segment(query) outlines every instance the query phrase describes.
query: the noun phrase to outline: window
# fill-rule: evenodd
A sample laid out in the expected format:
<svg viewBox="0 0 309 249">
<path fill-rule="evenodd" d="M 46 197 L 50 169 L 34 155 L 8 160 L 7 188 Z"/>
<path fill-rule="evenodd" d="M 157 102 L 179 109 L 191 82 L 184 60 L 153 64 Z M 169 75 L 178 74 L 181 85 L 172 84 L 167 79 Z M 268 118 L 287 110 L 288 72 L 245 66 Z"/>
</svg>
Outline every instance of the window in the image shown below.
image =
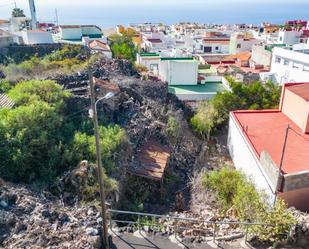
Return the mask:
<svg viewBox="0 0 309 249">
<path fill-rule="evenodd" d="M 283 64 L 287 66 L 289 65 L 290 61 L 286 59 L 285 59 Z"/>
<path fill-rule="evenodd" d="M 303 71 L 309 72 L 309 63 L 308 65 L 304 65 Z"/>
<path fill-rule="evenodd" d="M 241 48 L 241 44 L 237 44 L 237 48 Z"/>
<path fill-rule="evenodd" d="M 154 73 L 157 73 L 158 71 L 158 64 L 150 64 L 150 71 Z"/>
<path fill-rule="evenodd" d="M 301 69 L 302 65 L 302 64 L 294 62 L 293 63 L 293 68 L 296 69 Z"/>
<path fill-rule="evenodd" d="M 204 51 L 205 53 L 209 53 L 212 52 L 212 47 L 204 47 Z"/>
<path fill-rule="evenodd" d="M 217 46 L 216 45 L 215 50 L 219 50 L 219 47 Z"/>
<path fill-rule="evenodd" d="M 275 59 L 275 63 L 280 63 L 281 59 L 280 57 L 276 56 Z"/>
</svg>

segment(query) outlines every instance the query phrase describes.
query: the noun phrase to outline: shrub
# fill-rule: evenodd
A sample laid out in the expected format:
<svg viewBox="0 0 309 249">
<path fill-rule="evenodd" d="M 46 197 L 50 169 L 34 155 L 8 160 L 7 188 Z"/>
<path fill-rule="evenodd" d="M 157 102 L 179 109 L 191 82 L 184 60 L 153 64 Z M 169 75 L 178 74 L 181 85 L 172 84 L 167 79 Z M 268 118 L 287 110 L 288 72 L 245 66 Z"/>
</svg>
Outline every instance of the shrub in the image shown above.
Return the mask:
<svg viewBox="0 0 309 249">
<path fill-rule="evenodd" d="M 169 114 L 168 119 L 166 131 L 167 133 L 173 140 L 177 140 L 177 139 L 179 136 L 180 130 L 181 128 L 178 120 L 174 117 L 170 115 Z"/>
<path fill-rule="evenodd" d="M 220 170 L 203 174 L 202 181 L 203 186 L 215 191 L 222 211 L 224 212 L 232 208 L 235 212 L 238 218 L 242 221 L 247 221 L 268 224 L 272 226 L 254 226 L 250 227 L 250 231 L 255 233 L 261 241 L 276 241 L 285 239 L 292 225 L 295 224 L 295 220 L 293 216 L 289 211 L 283 200 L 279 199 L 273 207 L 269 206 L 265 195 L 256 191 L 255 187 L 251 181 L 246 178 L 244 174 L 231 168 L 224 167 Z"/>
<path fill-rule="evenodd" d="M 209 138 L 210 134 L 214 132 L 219 128 L 227 124 L 229 116 L 229 112 L 235 110 L 260 109 L 272 109 L 278 107 L 281 92 L 280 87 L 270 82 L 263 84 L 259 82 L 255 82 L 248 84 L 240 83 L 231 81 L 230 84 L 233 92 L 226 91 L 217 93 L 213 99 L 207 102 L 202 102 L 198 108 L 197 112 L 191 120 L 191 124 L 194 130 L 204 138 Z"/>
</svg>

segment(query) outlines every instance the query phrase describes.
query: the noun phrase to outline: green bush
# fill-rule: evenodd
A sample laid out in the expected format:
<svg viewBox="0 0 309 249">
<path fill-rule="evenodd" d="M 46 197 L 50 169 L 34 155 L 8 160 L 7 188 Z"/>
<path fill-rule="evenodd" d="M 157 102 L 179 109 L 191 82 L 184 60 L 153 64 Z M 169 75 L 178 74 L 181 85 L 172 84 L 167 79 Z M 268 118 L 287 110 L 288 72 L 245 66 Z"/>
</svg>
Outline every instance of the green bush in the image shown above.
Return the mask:
<svg viewBox="0 0 309 249">
<path fill-rule="evenodd" d="M 194 130 L 204 138 L 209 138 L 210 134 L 226 124 L 228 120 L 230 111 L 236 110 L 259 109 L 271 109 L 278 108 L 281 90 L 280 87 L 270 82 L 263 84 L 259 82 L 255 82 L 248 84 L 240 83 L 231 81 L 230 84 L 232 90 L 231 92 L 227 91 L 217 93 L 215 97 L 209 101 L 201 103 L 195 115 L 191 120 L 191 124 Z"/>
<path fill-rule="evenodd" d="M 59 175 L 65 171 L 74 168 L 82 160 L 88 160 L 95 163 L 95 149 L 94 136 L 87 135 L 92 129 L 87 124 L 83 134 L 79 129 L 83 128 L 80 121 L 77 126 L 75 119 L 71 118 L 68 119 L 66 115 L 73 115 L 67 111 L 75 108 L 68 108 L 68 104 L 71 99 L 71 94 L 63 90 L 61 86 L 50 80 L 43 81 L 34 80 L 30 81 L 23 81 L 8 91 L 8 95 L 17 103 L 13 109 L 0 109 L 0 174 L 2 178 L 16 182 L 38 182 L 41 184 L 49 184 Z M 114 162 L 117 158 L 117 152 L 121 144 L 126 141 L 125 131 L 118 126 L 113 126 L 109 127 L 100 127 L 102 139 L 102 149 L 103 163 L 110 171 L 114 169 Z M 111 188 L 114 184 L 112 180 L 108 178 Z"/>
<path fill-rule="evenodd" d="M 127 143 L 127 137 L 125 131 L 120 126 L 116 125 L 107 127 L 100 126 L 99 130 L 100 134 L 101 143 L 101 149 L 103 165 L 108 173 L 112 173 L 115 169 L 114 160 L 116 156 L 116 151 L 123 145 Z M 76 151 L 76 155 L 80 154 L 79 155 L 79 160 L 87 159 L 93 162 L 97 161 L 96 160 L 96 156 L 95 137 L 92 135 L 84 134 L 86 133 L 76 132 L 74 139 L 74 151 Z"/>
<path fill-rule="evenodd" d="M 295 220 L 292 214 L 291 214 L 283 200 L 279 199 L 273 207 L 269 207 L 266 197 L 264 193 L 257 192 L 251 180 L 246 178 L 244 174 L 231 168 L 225 167 L 220 170 L 206 173 L 202 176 L 202 182 L 203 186 L 214 191 L 217 195 L 218 201 L 222 212 L 232 209 L 240 221 L 246 221 L 267 224 L 271 226 L 254 226 L 250 227 L 250 232 L 256 233 L 260 240 L 267 241 L 278 241 L 285 239 L 292 225 L 295 224 Z"/>
</svg>

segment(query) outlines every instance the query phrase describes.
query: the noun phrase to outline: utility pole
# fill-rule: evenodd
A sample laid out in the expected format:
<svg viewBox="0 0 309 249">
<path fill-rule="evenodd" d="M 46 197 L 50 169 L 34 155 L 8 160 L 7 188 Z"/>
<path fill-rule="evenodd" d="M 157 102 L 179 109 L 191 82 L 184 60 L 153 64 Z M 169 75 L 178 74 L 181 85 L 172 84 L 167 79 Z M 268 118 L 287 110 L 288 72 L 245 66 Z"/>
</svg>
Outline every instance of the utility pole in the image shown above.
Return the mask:
<svg viewBox="0 0 309 249">
<path fill-rule="evenodd" d="M 100 143 L 99 130 L 97 114 L 96 102 L 95 97 L 95 91 L 93 77 L 91 69 L 89 63 L 88 65 L 88 73 L 90 89 L 91 101 L 91 106 L 93 113 L 93 119 L 95 136 L 96 148 L 97 170 L 98 168 L 98 179 L 100 190 L 101 213 L 102 221 L 102 230 L 103 248 L 105 249 L 109 249 L 108 233 L 107 224 L 106 208 L 105 199 L 105 194 L 103 178 L 103 171 L 101 153 Z"/>
<path fill-rule="evenodd" d="M 287 143 L 289 130 L 290 130 L 290 125 L 288 125 L 286 129 L 285 139 L 284 142 L 282 152 L 280 163 L 278 176 L 277 183 L 275 191 L 274 205 L 276 204 L 277 198 L 278 193 L 281 186 L 282 186 L 281 175 L 283 164 L 284 157 Z"/>
<path fill-rule="evenodd" d="M 56 26 L 59 26 L 58 13 L 58 11 L 56 7 L 55 10 L 55 18 Z"/>
</svg>

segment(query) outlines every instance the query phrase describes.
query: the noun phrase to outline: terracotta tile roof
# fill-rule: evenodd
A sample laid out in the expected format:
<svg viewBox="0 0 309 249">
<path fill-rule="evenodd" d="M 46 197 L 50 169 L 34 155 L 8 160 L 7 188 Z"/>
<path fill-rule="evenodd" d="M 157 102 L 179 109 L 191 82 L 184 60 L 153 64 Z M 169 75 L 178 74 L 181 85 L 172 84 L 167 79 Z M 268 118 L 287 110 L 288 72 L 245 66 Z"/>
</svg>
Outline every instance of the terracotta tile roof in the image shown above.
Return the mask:
<svg viewBox="0 0 309 249">
<path fill-rule="evenodd" d="M 4 24 L 8 24 L 10 22 L 8 20 L 0 19 L 0 25 Z"/>
<path fill-rule="evenodd" d="M 99 47 L 105 51 L 111 51 L 111 50 L 108 44 L 106 44 L 98 40 L 94 40 L 90 42 L 89 45 L 90 48 L 93 49 L 98 46 Z"/>
<path fill-rule="evenodd" d="M 241 52 L 241 53 L 230 55 L 225 57 L 226 60 L 234 60 L 245 61 L 249 61 L 251 57 L 251 52 Z"/>
<path fill-rule="evenodd" d="M 138 153 L 138 157 L 141 163 L 141 166 L 135 169 L 130 169 L 129 171 L 134 174 L 142 177 L 149 178 L 153 180 L 160 180 L 163 178 L 164 172 L 168 162 L 170 156 L 171 150 L 169 147 L 162 145 L 155 140 L 151 139 L 146 142 Z"/>
<path fill-rule="evenodd" d="M 218 38 L 220 39 L 216 38 L 218 39 L 212 38 L 204 38 L 203 41 L 204 44 L 210 44 L 215 43 L 220 44 L 224 44 L 226 45 L 230 43 L 230 39 L 228 38 L 222 39 Z"/>
<path fill-rule="evenodd" d="M 15 103 L 5 94 L 0 94 L 0 108 L 11 108 L 13 107 Z"/>
<path fill-rule="evenodd" d="M 309 102 L 309 83 L 300 83 L 302 84 L 290 85 L 291 86 L 287 85 L 286 87 L 287 89 L 296 94 L 308 102 Z"/>
</svg>

